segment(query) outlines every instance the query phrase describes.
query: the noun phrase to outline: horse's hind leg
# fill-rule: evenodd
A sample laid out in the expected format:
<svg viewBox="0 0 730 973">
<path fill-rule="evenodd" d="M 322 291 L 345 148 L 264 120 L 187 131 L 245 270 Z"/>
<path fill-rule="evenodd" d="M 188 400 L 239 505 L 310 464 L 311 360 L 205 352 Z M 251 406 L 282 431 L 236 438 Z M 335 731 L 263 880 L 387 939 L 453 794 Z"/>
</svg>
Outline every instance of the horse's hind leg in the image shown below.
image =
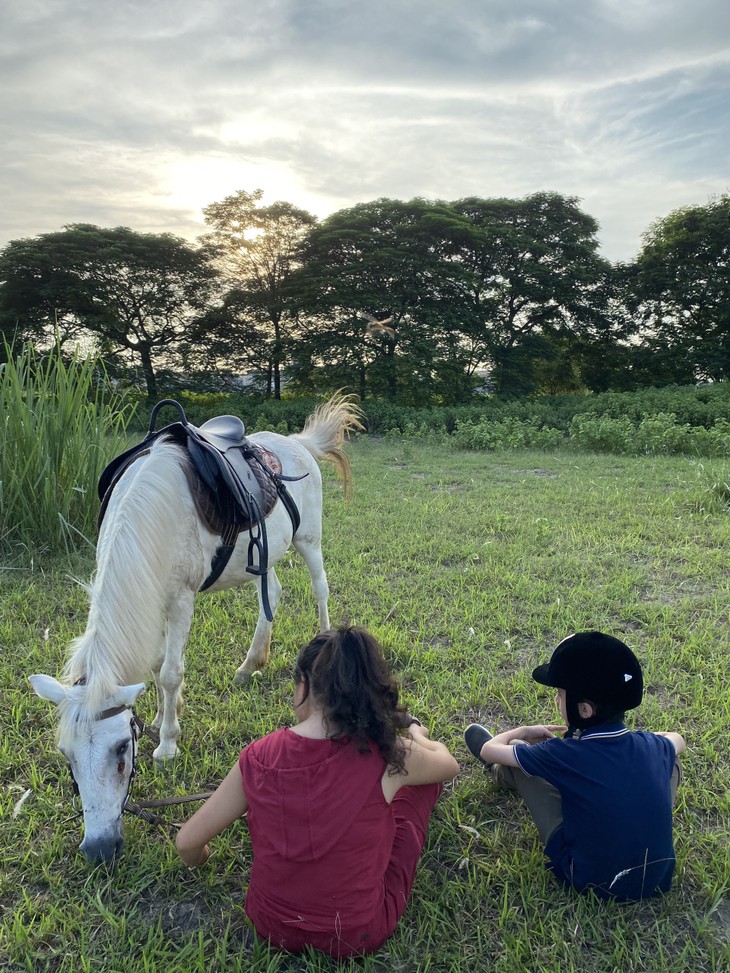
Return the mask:
<svg viewBox="0 0 730 973">
<path fill-rule="evenodd" d="M 153 757 L 157 762 L 173 758 L 177 752 L 177 743 L 180 737 L 180 727 L 178 715 L 182 705 L 182 687 L 184 672 L 184 651 L 192 621 L 195 593 L 186 589 L 171 603 L 167 620 L 165 657 L 156 680 L 161 698 L 158 702 L 158 716 L 161 712 L 161 721 L 159 727 L 160 743 L 153 753 Z"/>
<path fill-rule="evenodd" d="M 330 626 L 328 607 L 329 589 L 322 556 L 320 543 L 306 538 L 294 538 L 293 543 L 294 547 L 304 560 L 310 575 L 312 591 L 317 603 L 320 632 L 328 630 Z"/>
<path fill-rule="evenodd" d="M 269 657 L 272 628 L 272 623 L 268 621 L 263 609 L 262 596 L 261 577 L 256 577 L 256 583 L 259 599 L 259 613 L 257 623 L 252 642 L 244 661 L 237 671 L 234 682 L 240 684 L 245 682 L 257 671 L 265 667 Z M 267 586 L 269 602 L 272 616 L 274 615 L 280 600 L 282 590 L 281 585 L 274 569 L 270 567 L 267 577 Z"/>
</svg>

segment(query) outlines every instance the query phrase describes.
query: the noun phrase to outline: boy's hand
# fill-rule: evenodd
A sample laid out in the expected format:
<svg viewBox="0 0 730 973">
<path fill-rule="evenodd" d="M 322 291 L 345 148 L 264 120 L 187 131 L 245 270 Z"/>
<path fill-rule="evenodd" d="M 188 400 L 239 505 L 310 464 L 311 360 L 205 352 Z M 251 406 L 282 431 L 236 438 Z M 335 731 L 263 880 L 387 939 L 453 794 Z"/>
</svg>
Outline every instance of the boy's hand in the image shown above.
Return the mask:
<svg viewBox="0 0 730 973">
<path fill-rule="evenodd" d="M 534 725 L 521 727 L 514 731 L 514 738 L 523 740 L 528 743 L 532 744 L 542 742 L 551 738 L 557 733 L 562 733 L 567 729 L 565 725 Z"/>
</svg>

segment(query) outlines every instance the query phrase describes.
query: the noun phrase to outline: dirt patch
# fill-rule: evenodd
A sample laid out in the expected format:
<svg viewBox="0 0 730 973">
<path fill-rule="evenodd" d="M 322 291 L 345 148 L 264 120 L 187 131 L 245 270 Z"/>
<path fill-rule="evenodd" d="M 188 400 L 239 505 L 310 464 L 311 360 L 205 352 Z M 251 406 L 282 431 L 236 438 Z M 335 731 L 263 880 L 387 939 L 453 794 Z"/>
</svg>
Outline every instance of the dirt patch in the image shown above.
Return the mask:
<svg viewBox="0 0 730 973">
<path fill-rule="evenodd" d="M 716 936 L 720 941 L 726 944 L 730 943 L 730 900 L 725 899 L 721 901 L 713 912 L 711 916 L 712 925 Z"/>
<path fill-rule="evenodd" d="M 182 901 L 166 898 L 148 900 L 140 905 L 140 910 L 144 921 L 150 925 L 155 925 L 159 922 L 167 935 L 187 934 L 210 926 L 212 917 L 209 907 L 201 897 L 190 901 Z"/>
<path fill-rule="evenodd" d="M 542 468 L 524 469 L 500 466 L 492 466 L 491 472 L 507 473 L 513 476 L 535 475 L 540 477 L 557 478 L 560 474 L 555 471 Z"/>
<path fill-rule="evenodd" d="M 219 928 L 223 928 L 237 911 L 243 916 L 243 897 L 240 902 L 228 900 L 225 906 L 226 916 L 222 915 L 222 905 L 209 902 L 202 894 L 187 900 L 180 900 L 170 897 L 150 897 L 139 903 L 140 914 L 144 922 L 151 926 L 159 925 L 166 935 L 172 939 L 188 936 L 202 929 L 208 931 Z M 241 926 L 244 930 L 247 928 L 242 918 Z"/>
<path fill-rule="evenodd" d="M 424 645 L 432 649 L 441 650 L 445 650 L 450 649 L 453 645 L 452 639 L 445 635 L 434 635 L 422 641 Z"/>
</svg>

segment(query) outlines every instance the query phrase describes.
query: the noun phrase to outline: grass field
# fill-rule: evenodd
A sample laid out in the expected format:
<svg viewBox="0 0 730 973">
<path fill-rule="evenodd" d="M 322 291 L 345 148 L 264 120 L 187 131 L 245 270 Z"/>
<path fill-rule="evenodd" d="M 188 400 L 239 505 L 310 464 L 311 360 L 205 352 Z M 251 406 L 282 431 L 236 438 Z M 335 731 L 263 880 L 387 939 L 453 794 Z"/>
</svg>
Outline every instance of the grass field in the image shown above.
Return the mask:
<svg viewBox="0 0 730 973">
<path fill-rule="evenodd" d="M 16 564 L 0 573 L 0 828 L 0 969 L 104 973 L 361 970 L 365 973 L 572 971 L 576 973 L 730 971 L 730 850 L 729 513 L 709 498 L 705 486 L 722 465 L 684 460 L 531 453 L 464 454 L 431 447 L 360 440 L 351 445 L 356 496 L 346 505 L 332 473 L 325 469 L 325 557 L 330 583 L 332 620 L 366 624 L 381 638 L 400 677 L 406 703 L 457 756 L 463 770 L 438 805 L 410 904 L 396 934 L 377 955 L 340 966 L 323 956 L 288 957 L 255 940 L 242 912 L 251 851 L 244 825 L 217 839 L 210 865 L 193 872 L 180 867 L 170 831 L 127 819 L 125 855 L 114 869 L 90 869 L 77 849 L 82 834 L 72 815 L 69 772 L 55 748 L 51 707 L 31 694 L 26 676 L 33 671 L 59 672 L 68 640 L 83 631 L 87 598 L 70 576 L 88 577 L 92 564 Z M 560 889 L 545 869 L 539 841 L 524 807 L 512 795 L 495 790 L 466 751 L 461 730 L 475 719 L 497 730 L 521 722 L 554 721 L 552 695 L 531 681 L 529 673 L 567 633 L 593 626 L 620 636 L 635 649 L 645 667 L 646 700 L 629 722 L 650 729 L 678 729 L 689 742 L 675 821 L 677 864 L 674 890 L 665 898 L 632 905 L 607 904 Z M 182 751 L 174 766 L 154 769 L 149 741 L 143 741 L 134 797 L 152 798 L 205 790 L 223 778 L 243 744 L 290 720 L 291 667 L 298 647 L 315 632 L 315 612 L 304 567 L 294 555 L 279 571 L 284 588 L 270 665 L 251 687 L 235 688 L 231 680 L 253 633 L 254 587 L 200 598 L 188 648 Z M 150 719 L 154 709 L 151 692 L 140 698 L 139 714 Z M 164 812 L 171 822 L 190 812 L 178 808 Z M 28 789 L 30 793 L 14 818 L 14 805 Z"/>
</svg>

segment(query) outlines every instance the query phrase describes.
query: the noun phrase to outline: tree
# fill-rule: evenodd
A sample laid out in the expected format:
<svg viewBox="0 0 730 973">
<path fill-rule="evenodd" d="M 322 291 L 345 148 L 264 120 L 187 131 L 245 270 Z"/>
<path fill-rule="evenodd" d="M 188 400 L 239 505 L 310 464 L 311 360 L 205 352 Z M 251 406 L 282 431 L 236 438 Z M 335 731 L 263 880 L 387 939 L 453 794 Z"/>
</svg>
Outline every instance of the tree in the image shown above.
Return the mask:
<svg viewBox="0 0 730 973">
<path fill-rule="evenodd" d="M 644 236 L 644 244 L 633 267 L 632 291 L 635 311 L 648 341 L 654 341 L 677 363 L 677 367 L 699 378 L 718 380 L 730 378 L 730 196 L 724 194 L 705 205 L 679 209 L 653 224 Z"/>
<path fill-rule="evenodd" d="M 449 258 L 455 266 L 454 282 L 458 288 L 463 330 L 474 344 L 474 353 L 493 368 L 493 381 L 500 391 L 513 391 L 514 377 L 519 374 L 523 383 L 534 386 L 538 377 L 526 374 L 541 344 L 536 337 L 543 336 L 542 346 L 553 354 L 561 338 L 564 351 L 569 351 L 568 337 L 607 329 L 604 312 L 606 283 L 611 266 L 597 254 L 597 222 L 579 209 L 577 198 L 551 193 L 538 193 L 520 200 L 468 198 L 450 204 L 468 222 L 469 231 L 462 234 Z"/>
<path fill-rule="evenodd" d="M 409 202 L 381 199 L 336 212 L 311 231 L 303 251 L 303 265 L 295 281 L 298 305 L 303 318 L 302 329 L 294 349 L 294 374 L 300 386 L 354 387 L 361 397 L 382 396 L 399 403 L 422 405 L 433 401 L 454 402 L 470 394 L 471 384 L 467 376 L 469 353 L 455 324 L 457 318 L 450 295 L 449 268 L 442 259 L 460 219 L 443 204 L 414 199 Z"/>
<path fill-rule="evenodd" d="M 291 276 L 299 264 L 299 251 L 305 235 L 316 222 L 315 216 L 286 202 L 276 202 L 269 206 L 259 206 L 264 191 L 258 190 L 251 193 L 241 190 L 221 202 L 212 204 L 204 209 L 205 222 L 213 229 L 203 239 L 213 263 L 221 271 L 229 289 L 224 302 L 223 315 L 228 319 L 224 334 L 226 358 L 237 353 L 245 364 L 266 372 L 268 393 L 279 399 L 282 385 L 282 369 L 287 359 L 291 332 L 296 323 L 289 283 Z"/>
<path fill-rule="evenodd" d="M 150 399 L 157 398 L 156 361 L 162 354 L 179 353 L 185 344 L 198 337 L 198 321 L 209 304 L 215 275 L 202 254 L 183 240 L 168 234 L 141 234 L 127 228 L 103 229 L 93 225 L 75 223 L 57 232 L 11 242 L 0 254 L 0 323 L 7 332 L 19 321 L 23 331 L 40 340 L 48 339 L 56 330 L 61 341 L 91 335 L 106 352 L 113 354 L 122 350 L 139 359 Z"/>
</svg>

